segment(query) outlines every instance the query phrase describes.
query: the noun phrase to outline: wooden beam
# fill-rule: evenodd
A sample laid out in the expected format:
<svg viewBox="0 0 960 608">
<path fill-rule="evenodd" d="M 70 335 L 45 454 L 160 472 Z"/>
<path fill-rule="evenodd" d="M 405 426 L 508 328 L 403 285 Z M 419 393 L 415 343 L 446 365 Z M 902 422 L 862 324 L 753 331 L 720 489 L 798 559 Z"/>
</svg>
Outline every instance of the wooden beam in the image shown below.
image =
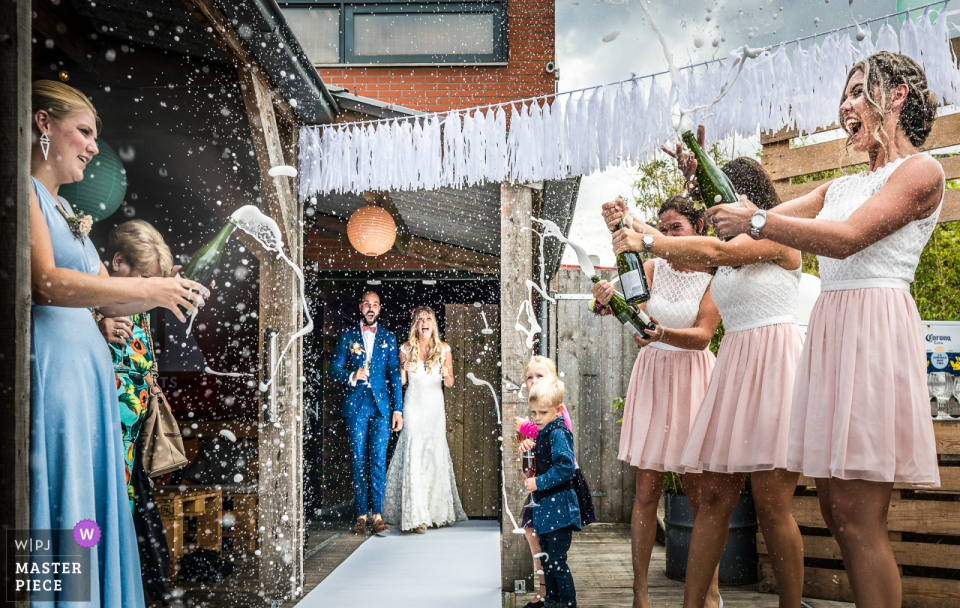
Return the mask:
<svg viewBox="0 0 960 608">
<path fill-rule="evenodd" d="M 517 416 L 520 402 L 517 387 L 523 384 L 524 367 L 531 353 L 526 347 L 523 336 L 513 328 L 513 322 L 522 303 L 529 296 L 525 281 L 533 276 L 533 252 L 529 235 L 525 229 L 531 228 L 532 192 L 528 187 L 503 183 L 501 187 L 501 300 L 501 416 L 505 426 L 502 430 L 502 452 L 501 465 L 505 488 L 522 488 L 523 476 L 515 458 L 519 444 L 510 422 Z M 515 580 L 526 580 L 529 589 L 533 582 L 533 562 L 524 535 L 513 534 L 513 525 L 508 517 L 501 517 L 501 575 L 503 591 L 513 592 Z M 513 490 L 506 492 L 510 511 L 519 517 L 523 501 Z"/>
<path fill-rule="evenodd" d="M 30 484 L 29 469 L 31 314 L 30 245 L 30 156 L 32 139 L 31 120 L 31 9 L 30 2 L 0 2 L 0 202 L 0 273 L 4 286 L 0 291 L 0 414 L 5 422 L 0 427 L 0 462 L 4 463 L 0 477 L 0 526 L 4 530 L 29 529 Z M 16 608 L 25 608 L 30 604 L 18 595 L 13 604 Z M 3 551 L 2 568 L 7 573 L 7 552 Z"/>
<path fill-rule="evenodd" d="M 274 379 L 275 415 L 262 396 L 261 401 L 259 522 L 261 529 L 260 587 L 266 600 L 290 600 L 302 595 L 304 528 L 302 473 L 303 462 L 302 340 L 297 340 L 286 354 Z M 285 158 L 281 124 L 289 120 L 288 129 L 297 125 L 283 107 L 275 107 L 278 97 L 265 72 L 213 0 L 182 0 L 186 6 L 231 60 L 237 69 L 260 174 L 260 205 L 279 225 L 288 254 L 293 263 L 302 267 L 302 247 L 301 212 L 289 177 L 270 177 L 269 169 L 279 165 L 296 165 L 295 155 Z M 303 325 L 303 310 L 299 283 L 291 269 L 280 260 L 268 258 L 260 264 L 261 383 L 269 379 L 262 361 L 270 359 L 268 329 L 276 330 L 279 351 Z"/>
<path fill-rule="evenodd" d="M 487 254 L 448 244 L 408 235 L 407 242 L 402 251 L 398 250 L 401 254 L 414 259 L 443 265 L 449 268 L 484 274 L 500 272 L 500 257 Z M 346 234 L 347 221 L 340 218 L 322 214 L 317 214 L 316 223 L 319 228 L 342 234 Z"/>
</svg>

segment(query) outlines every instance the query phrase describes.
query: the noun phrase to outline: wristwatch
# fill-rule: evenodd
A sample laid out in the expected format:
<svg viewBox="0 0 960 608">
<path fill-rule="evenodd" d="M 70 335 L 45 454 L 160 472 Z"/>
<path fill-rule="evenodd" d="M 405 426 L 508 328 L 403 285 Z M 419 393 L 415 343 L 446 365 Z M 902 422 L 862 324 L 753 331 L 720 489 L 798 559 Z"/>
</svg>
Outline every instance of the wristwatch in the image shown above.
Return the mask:
<svg viewBox="0 0 960 608">
<path fill-rule="evenodd" d="M 767 210 L 759 209 L 751 216 L 750 223 L 750 233 L 754 238 L 759 237 L 760 232 L 765 226 L 767 219 Z"/>
<path fill-rule="evenodd" d="M 651 234 L 646 234 L 642 237 L 643 249 L 644 254 L 649 254 L 651 249 L 654 244 L 655 237 Z"/>
</svg>

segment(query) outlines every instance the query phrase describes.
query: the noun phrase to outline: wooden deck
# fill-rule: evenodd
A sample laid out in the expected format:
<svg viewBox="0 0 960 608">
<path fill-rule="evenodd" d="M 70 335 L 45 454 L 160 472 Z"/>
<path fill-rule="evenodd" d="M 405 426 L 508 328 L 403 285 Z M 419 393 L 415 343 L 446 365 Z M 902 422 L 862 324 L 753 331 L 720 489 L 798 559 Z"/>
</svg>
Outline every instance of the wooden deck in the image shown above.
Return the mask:
<svg viewBox="0 0 960 608">
<path fill-rule="evenodd" d="M 261 606 L 265 604 L 258 594 L 257 582 L 258 574 L 255 560 L 238 558 L 234 560 L 235 571 L 221 583 L 191 583 L 174 581 L 168 586 L 172 596 L 170 605 L 176 608 L 188 607 L 199 608 L 229 608 Z M 350 524 L 344 523 L 321 529 L 312 529 L 305 551 L 305 574 L 304 595 L 314 588 L 368 538 L 355 535 L 349 530 Z M 163 603 L 147 601 L 146 608 L 161 608 Z M 280 608 L 293 608 L 299 600 L 280 604 Z"/>
<path fill-rule="evenodd" d="M 631 608 L 633 599 L 632 586 L 633 577 L 631 561 L 629 527 L 625 524 L 593 524 L 583 531 L 575 535 L 568 559 L 576 584 L 578 606 L 585 608 Z M 683 597 L 683 583 L 666 578 L 665 549 L 657 544 L 654 549 L 650 567 L 650 603 L 655 606 L 681 606 Z M 722 586 L 721 591 L 725 608 L 778 608 L 778 599 L 776 595 L 757 592 L 756 584 L 744 586 Z M 820 600 L 806 600 L 813 608 L 853 608 L 853 604 Z M 533 599 L 532 593 L 516 597 L 515 606 L 520 608 Z"/>
</svg>

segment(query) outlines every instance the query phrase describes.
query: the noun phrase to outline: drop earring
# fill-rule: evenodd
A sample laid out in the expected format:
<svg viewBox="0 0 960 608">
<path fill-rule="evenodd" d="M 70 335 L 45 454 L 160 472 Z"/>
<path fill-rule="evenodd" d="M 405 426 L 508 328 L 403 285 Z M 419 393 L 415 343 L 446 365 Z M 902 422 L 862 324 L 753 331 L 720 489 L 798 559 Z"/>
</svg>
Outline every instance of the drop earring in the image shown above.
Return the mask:
<svg viewBox="0 0 960 608">
<path fill-rule="evenodd" d="M 39 141 L 44 159 L 47 160 L 48 156 L 49 149 L 50 143 L 50 139 L 47 132 L 45 132 L 40 136 Z"/>
</svg>

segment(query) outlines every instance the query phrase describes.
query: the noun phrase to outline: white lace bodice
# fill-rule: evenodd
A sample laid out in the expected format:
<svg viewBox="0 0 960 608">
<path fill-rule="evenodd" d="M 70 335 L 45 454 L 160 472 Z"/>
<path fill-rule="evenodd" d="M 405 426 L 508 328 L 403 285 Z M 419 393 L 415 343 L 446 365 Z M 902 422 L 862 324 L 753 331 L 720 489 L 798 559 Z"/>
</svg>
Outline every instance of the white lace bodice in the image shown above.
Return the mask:
<svg viewBox="0 0 960 608">
<path fill-rule="evenodd" d="M 735 268 L 729 267 L 719 267 L 711 285 L 711 293 L 721 315 L 726 333 L 786 322 L 796 323 L 798 307 L 800 268 L 788 271 L 772 261 L 767 261 Z"/>
<path fill-rule="evenodd" d="M 651 295 L 645 309 L 648 315 L 654 316 L 663 327 L 678 329 L 686 329 L 692 327 L 696 321 L 703 296 L 713 277 L 709 274 L 701 272 L 683 272 L 673 269 L 665 259 L 659 258 L 654 261 L 655 265 L 653 282 L 650 289 Z"/>
<path fill-rule="evenodd" d="M 942 205 L 942 200 L 936 211 L 927 218 L 910 222 L 906 226 L 843 260 L 818 255 L 822 291 L 830 291 L 871 287 L 895 287 L 907 290 L 913 281 L 920 256 L 936 224 Z M 886 184 L 890 176 L 908 156 L 896 160 L 874 171 L 839 178 L 832 183 L 825 196 L 823 207 L 816 219 L 844 221 Z"/>
</svg>

